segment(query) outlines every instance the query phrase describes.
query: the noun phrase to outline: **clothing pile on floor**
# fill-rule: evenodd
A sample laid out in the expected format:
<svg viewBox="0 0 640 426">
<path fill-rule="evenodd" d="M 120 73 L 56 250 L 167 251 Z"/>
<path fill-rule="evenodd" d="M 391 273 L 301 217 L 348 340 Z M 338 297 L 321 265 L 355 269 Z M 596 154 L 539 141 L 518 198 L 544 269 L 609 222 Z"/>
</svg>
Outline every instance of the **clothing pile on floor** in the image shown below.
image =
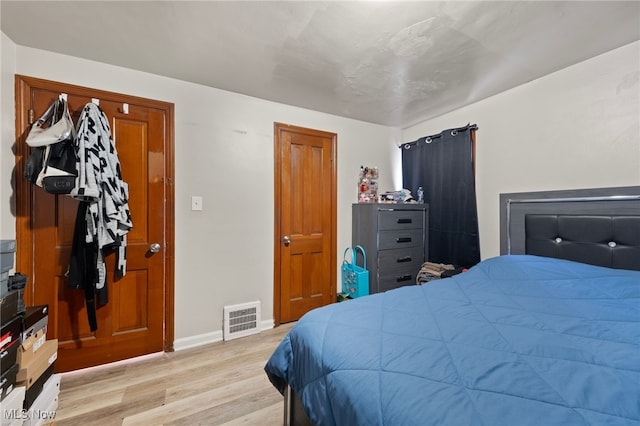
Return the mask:
<svg viewBox="0 0 640 426">
<path fill-rule="evenodd" d="M 448 264 L 429 262 L 424 262 L 416 278 L 416 284 L 421 285 L 437 279 L 450 277 L 457 274 L 465 271 L 466 269 L 462 267 L 455 267 L 454 265 Z"/>
</svg>

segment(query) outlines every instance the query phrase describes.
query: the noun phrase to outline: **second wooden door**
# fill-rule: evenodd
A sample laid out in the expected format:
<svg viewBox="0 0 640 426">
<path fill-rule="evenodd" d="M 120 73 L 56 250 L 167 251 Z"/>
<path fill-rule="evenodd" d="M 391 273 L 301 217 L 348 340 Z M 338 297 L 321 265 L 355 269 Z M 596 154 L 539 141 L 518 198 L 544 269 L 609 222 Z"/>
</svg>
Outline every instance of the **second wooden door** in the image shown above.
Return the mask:
<svg viewBox="0 0 640 426">
<path fill-rule="evenodd" d="M 335 299 L 336 253 L 336 135 L 332 133 L 275 123 L 276 165 L 276 256 L 275 289 L 276 323 L 295 321 L 311 309 L 332 303 Z"/>
</svg>

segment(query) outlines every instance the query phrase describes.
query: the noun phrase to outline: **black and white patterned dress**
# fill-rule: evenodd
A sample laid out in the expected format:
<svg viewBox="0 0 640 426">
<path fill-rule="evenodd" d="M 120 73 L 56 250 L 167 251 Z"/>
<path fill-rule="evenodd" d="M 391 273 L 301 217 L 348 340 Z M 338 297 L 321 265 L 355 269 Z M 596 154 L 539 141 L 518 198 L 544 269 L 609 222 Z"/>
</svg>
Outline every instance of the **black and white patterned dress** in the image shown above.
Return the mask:
<svg viewBox="0 0 640 426">
<path fill-rule="evenodd" d="M 123 181 L 117 151 L 112 137 L 108 120 L 97 104 L 89 103 L 84 107 L 77 126 L 77 164 L 78 174 L 75 187 L 70 195 L 81 202 L 76 223 L 69 278 L 69 286 L 76 288 L 84 288 L 87 296 L 87 307 L 90 311 L 94 290 L 99 296 L 98 306 L 107 302 L 104 254 L 105 250 L 117 250 L 116 276 L 121 277 L 126 274 L 126 235 L 132 227 L 132 221 L 128 203 L 129 196 L 127 183 Z"/>
</svg>

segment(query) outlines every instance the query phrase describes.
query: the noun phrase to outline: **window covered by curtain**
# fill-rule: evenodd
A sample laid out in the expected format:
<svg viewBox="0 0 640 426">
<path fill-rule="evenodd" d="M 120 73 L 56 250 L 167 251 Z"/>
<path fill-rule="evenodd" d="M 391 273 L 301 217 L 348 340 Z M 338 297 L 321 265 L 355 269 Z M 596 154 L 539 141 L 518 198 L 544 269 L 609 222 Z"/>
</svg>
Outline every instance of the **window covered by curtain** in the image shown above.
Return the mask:
<svg viewBox="0 0 640 426">
<path fill-rule="evenodd" d="M 478 128 L 474 124 L 460 128 L 443 130 L 440 134 L 424 137 L 401 146 L 402 156 L 403 187 L 410 190 L 415 197 L 420 186 L 424 191 L 424 202 L 429 204 L 429 261 L 439 263 L 452 264 L 456 266 L 471 267 L 480 261 L 480 255 L 473 156 L 472 133 Z"/>
</svg>

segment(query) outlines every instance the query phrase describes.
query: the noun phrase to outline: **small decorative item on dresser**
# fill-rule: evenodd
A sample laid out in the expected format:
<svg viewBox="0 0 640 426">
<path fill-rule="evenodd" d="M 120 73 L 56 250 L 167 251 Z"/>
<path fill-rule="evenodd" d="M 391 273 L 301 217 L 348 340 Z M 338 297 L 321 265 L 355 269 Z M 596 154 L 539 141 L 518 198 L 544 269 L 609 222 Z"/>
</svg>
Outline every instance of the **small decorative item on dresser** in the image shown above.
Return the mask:
<svg viewBox="0 0 640 426">
<path fill-rule="evenodd" d="M 359 175 L 358 186 L 358 203 L 373 203 L 378 201 L 378 179 L 379 175 L 377 167 L 369 167 L 361 166 Z"/>
</svg>

